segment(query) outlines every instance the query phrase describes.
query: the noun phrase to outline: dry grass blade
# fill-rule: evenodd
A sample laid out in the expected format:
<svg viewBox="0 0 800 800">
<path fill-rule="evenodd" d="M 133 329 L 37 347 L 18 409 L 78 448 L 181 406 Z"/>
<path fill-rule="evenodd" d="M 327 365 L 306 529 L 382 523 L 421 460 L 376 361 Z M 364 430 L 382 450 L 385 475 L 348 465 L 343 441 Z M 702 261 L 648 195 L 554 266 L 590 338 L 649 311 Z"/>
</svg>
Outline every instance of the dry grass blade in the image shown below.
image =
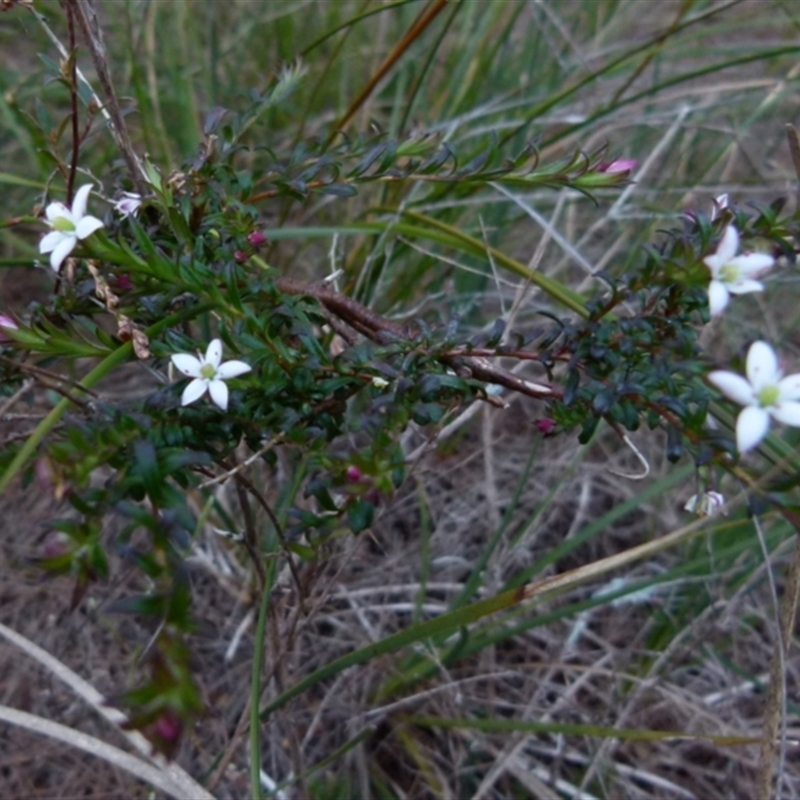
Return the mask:
<svg viewBox="0 0 800 800">
<path fill-rule="evenodd" d="M 776 756 L 780 750 L 780 765 L 777 778 L 778 782 L 777 797 L 781 797 L 781 785 L 785 760 L 784 751 L 786 740 L 785 730 L 786 722 L 786 662 L 793 637 L 798 602 L 800 598 L 800 539 L 798 539 L 789 571 L 787 583 L 780 611 L 780 623 L 772 658 L 769 686 L 767 695 L 762 736 L 761 759 L 757 787 L 759 797 L 772 797 L 775 793 L 774 779 Z"/>
<path fill-rule="evenodd" d="M 178 800 L 185 800 L 189 798 L 201 800 L 213 800 L 213 796 L 198 786 L 199 791 L 195 790 L 188 794 L 186 786 L 177 784 L 169 773 L 158 767 L 150 764 L 103 741 L 72 728 L 35 715 L 5 706 L 0 706 L 0 720 L 56 739 L 100 758 L 142 780 L 160 789 Z"/>
<path fill-rule="evenodd" d="M 105 705 L 103 696 L 90 684 L 57 659 L 28 639 L 0 623 L 0 634 L 48 670 L 69 687 L 98 713 L 120 730 L 134 748 L 156 763 L 152 766 L 107 745 L 110 749 L 159 774 L 160 779 L 171 787 L 170 793 L 176 797 L 188 797 L 206 800 L 214 800 L 212 796 L 175 763 L 168 764 L 162 759 L 155 759 L 151 756 L 152 748 L 146 738 L 136 731 L 125 731 L 120 727 L 127 722 L 127 717 L 117 709 Z M 90 747 L 83 747 L 79 742 L 81 736 L 93 742 L 98 741 L 77 731 L 25 713 L 26 722 L 9 721 L 55 737 L 103 757 L 94 744 Z M 62 737 L 57 731 L 62 729 L 70 731 L 71 736 Z M 39 720 L 36 728 L 32 720 Z M 111 758 L 105 758 L 113 763 L 118 763 Z M 58 726 L 51 729 L 49 725 Z M 10 713 L 14 709 L 6 709 Z M 129 769 L 134 774 L 139 774 Z"/>
</svg>

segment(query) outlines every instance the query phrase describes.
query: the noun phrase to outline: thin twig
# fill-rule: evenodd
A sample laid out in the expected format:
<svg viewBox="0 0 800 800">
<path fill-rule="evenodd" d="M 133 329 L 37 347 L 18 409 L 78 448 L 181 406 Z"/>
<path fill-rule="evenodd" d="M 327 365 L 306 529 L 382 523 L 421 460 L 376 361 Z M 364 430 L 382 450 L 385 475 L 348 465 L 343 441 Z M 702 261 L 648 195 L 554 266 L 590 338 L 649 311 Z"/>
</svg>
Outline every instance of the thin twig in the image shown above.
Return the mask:
<svg viewBox="0 0 800 800">
<path fill-rule="evenodd" d="M 105 103 L 113 123 L 109 128 L 125 160 L 130 177 L 140 194 L 145 194 L 145 185 L 143 181 L 146 175 L 143 165 L 134 150 L 112 82 L 102 30 L 99 24 L 92 0 L 67 0 L 74 12 L 93 60 L 105 99 Z"/>
<path fill-rule="evenodd" d="M 25 393 L 31 389 L 35 382 L 31 379 L 26 379 L 22 384 L 19 389 L 0 406 L 0 418 L 4 417 L 7 413 Z M 33 417 L 38 419 L 39 417 Z"/>
<path fill-rule="evenodd" d="M 329 311 L 337 316 L 357 331 L 373 341 L 384 344 L 400 340 L 408 340 L 412 337 L 406 327 L 379 315 L 356 301 L 322 284 L 281 277 L 275 282 L 278 290 L 289 295 L 314 297 Z M 459 374 L 465 374 L 486 384 L 494 384 L 537 399 L 559 396 L 561 390 L 543 383 L 528 381 L 504 369 L 491 364 L 486 358 L 442 353 L 437 356 L 440 362 L 452 368 Z"/>
<path fill-rule="evenodd" d="M 67 178 L 66 199 L 67 205 L 71 206 L 74 193 L 74 188 L 81 142 L 79 126 L 77 78 L 77 70 L 76 65 L 77 57 L 74 15 L 70 4 L 65 2 L 65 7 L 67 20 L 70 52 L 68 63 L 70 67 L 69 84 L 71 113 L 72 150 Z"/>
</svg>

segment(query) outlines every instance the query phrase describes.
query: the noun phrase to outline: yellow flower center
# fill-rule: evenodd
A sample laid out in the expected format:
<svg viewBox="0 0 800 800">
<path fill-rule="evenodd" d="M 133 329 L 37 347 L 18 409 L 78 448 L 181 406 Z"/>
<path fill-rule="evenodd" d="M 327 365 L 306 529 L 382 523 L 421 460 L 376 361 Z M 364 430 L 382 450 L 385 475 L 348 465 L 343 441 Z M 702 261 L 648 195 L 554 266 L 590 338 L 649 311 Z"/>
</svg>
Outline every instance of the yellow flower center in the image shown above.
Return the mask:
<svg viewBox="0 0 800 800">
<path fill-rule="evenodd" d="M 758 393 L 757 397 L 760 407 L 769 407 L 774 405 L 778 400 L 780 393 L 779 387 L 775 385 L 772 385 L 765 387 Z"/>
<path fill-rule="evenodd" d="M 719 277 L 722 282 L 729 283 L 737 282 L 740 276 L 740 270 L 737 265 L 729 262 L 722 267 L 719 274 Z"/>
<path fill-rule="evenodd" d="M 207 380 L 211 380 L 215 377 L 216 373 L 216 368 L 211 364 L 204 364 L 200 369 L 200 375 Z"/>
</svg>

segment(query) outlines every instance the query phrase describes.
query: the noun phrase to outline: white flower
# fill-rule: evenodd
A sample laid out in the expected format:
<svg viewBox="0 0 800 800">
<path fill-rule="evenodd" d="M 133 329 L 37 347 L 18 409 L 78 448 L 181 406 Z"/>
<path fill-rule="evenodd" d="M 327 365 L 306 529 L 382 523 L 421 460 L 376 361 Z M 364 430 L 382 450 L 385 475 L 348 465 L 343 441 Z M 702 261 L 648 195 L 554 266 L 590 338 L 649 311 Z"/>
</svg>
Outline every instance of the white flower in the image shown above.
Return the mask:
<svg viewBox="0 0 800 800">
<path fill-rule="evenodd" d="M 45 213 L 47 223 L 53 230 L 42 239 L 39 248 L 40 253 L 50 253 L 50 263 L 53 270 L 59 272 L 63 262 L 76 246 L 79 240 L 84 240 L 104 225 L 100 220 L 86 214 L 87 201 L 92 188 L 92 185 L 83 185 L 75 195 L 71 209 L 62 203 L 56 201 L 47 206 Z"/>
<path fill-rule="evenodd" d="M 372 378 L 372 384 L 375 388 L 380 389 L 386 388 L 389 384 L 389 381 L 383 378 L 377 376 Z"/>
<path fill-rule="evenodd" d="M 739 246 L 739 233 L 733 225 L 728 225 L 715 253 L 704 258 L 704 262 L 711 272 L 711 280 L 708 291 L 710 312 L 713 317 L 719 314 L 728 306 L 730 294 L 744 294 L 763 290 L 763 285 L 753 278 L 773 265 L 774 260 L 771 256 L 761 253 L 754 253 L 736 256 Z"/>
<path fill-rule="evenodd" d="M 710 516 L 722 510 L 725 502 L 724 496 L 720 493 L 712 491 L 707 491 L 701 494 L 696 494 L 691 497 L 684 506 L 684 510 L 695 514 L 699 517 L 703 517 Z M 722 511 L 723 514 L 727 513 Z"/>
<path fill-rule="evenodd" d="M 222 342 L 215 338 L 208 346 L 205 356 L 198 354 L 199 358 L 189 354 L 173 354 L 171 360 L 175 367 L 185 375 L 194 379 L 184 389 L 181 400 L 184 406 L 189 404 L 200 398 L 208 390 L 212 400 L 221 410 L 226 410 L 228 403 L 228 389 L 224 381 L 238 376 L 250 371 L 251 367 L 244 362 L 236 360 L 220 363 L 222 355 Z"/>
<path fill-rule="evenodd" d="M 123 219 L 131 215 L 135 216 L 143 201 L 141 195 L 123 190 L 121 198 L 114 203 L 114 209 L 121 215 Z"/>
<path fill-rule="evenodd" d="M 766 342 L 758 341 L 751 345 L 746 360 L 747 379 L 732 372 L 714 371 L 707 378 L 728 397 L 744 407 L 737 418 L 736 431 L 737 446 L 741 454 L 755 447 L 767 433 L 771 416 L 780 422 L 791 426 L 800 427 L 800 374 L 791 375 L 784 378 L 774 351 Z"/>
</svg>

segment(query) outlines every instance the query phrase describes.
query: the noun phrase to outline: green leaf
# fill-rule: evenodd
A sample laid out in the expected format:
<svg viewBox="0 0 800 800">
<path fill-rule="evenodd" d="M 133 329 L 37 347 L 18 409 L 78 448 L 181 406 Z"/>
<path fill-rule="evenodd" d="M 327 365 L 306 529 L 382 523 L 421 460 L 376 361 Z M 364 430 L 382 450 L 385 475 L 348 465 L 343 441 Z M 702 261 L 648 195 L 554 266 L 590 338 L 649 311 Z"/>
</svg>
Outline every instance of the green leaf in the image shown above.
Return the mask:
<svg viewBox="0 0 800 800">
<path fill-rule="evenodd" d="M 374 505 L 360 498 L 349 504 L 347 511 L 348 521 L 353 533 L 357 534 L 370 527 L 374 518 Z"/>
</svg>

